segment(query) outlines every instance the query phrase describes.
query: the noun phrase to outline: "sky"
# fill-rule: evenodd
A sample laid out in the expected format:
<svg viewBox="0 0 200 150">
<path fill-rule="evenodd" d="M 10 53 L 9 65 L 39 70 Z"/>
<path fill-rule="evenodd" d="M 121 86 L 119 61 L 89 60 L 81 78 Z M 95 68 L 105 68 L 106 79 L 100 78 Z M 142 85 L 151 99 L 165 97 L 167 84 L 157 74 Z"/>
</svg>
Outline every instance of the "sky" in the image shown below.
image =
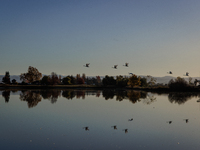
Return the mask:
<svg viewBox="0 0 200 150">
<path fill-rule="evenodd" d="M 173 71 L 172 76 L 183 76 L 187 71 L 191 77 L 200 77 L 200 70 L 199 66 L 200 62 L 200 0 L 102 0 L 16 0 L 0 0 L 0 74 L 4 75 L 6 71 L 10 71 L 10 75 L 18 75 L 27 72 L 29 66 L 35 67 L 43 74 L 49 75 L 54 72 L 60 75 L 73 75 L 85 73 L 88 76 L 106 76 L 127 75 L 131 73 L 138 75 L 148 75 L 160 77 L 170 75 L 166 72 Z M 83 67 L 87 63 L 91 63 L 89 68 Z M 113 65 L 118 65 L 118 69 L 113 69 Z M 129 67 L 122 66 L 127 62 Z"/>
</svg>

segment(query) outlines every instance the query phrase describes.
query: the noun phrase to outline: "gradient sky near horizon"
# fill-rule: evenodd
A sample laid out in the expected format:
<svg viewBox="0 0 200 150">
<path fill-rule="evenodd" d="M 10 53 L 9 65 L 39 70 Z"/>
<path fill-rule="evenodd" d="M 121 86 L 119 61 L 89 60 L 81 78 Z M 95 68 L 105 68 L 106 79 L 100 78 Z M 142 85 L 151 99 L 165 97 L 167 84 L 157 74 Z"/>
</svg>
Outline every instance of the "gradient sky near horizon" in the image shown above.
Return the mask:
<svg viewBox="0 0 200 150">
<path fill-rule="evenodd" d="M 63 75 L 73 75 L 85 73 L 88 76 L 94 76 L 98 75 L 103 76 L 108 75 L 112 76 L 121 75 L 128 75 L 129 72 L 139 75 L 166 76 L 168 71 L 172 71 L 174 76 L 181 76 L 188 71 L 190 76 L 196 77 L 200 77 L 200 70 L 199 66 L 200 62 L 200 0 L 96 0 L 36 0 L 32 1 L 22 0 L 0 0 L 0 74 L 4 75 L 7 70 L 12 76 L 27 72 L 29 66 L 36 67 L 41 73 L 49 75 L 53 72 Z M 87 63 L 91 63 L 89 69 L 82 66 Z M 127 62 L 129 63 L 129 67 L 122 66 Z M 118 69 L 113 69 L 113 65 L 118 65 Z"/>
</svg>

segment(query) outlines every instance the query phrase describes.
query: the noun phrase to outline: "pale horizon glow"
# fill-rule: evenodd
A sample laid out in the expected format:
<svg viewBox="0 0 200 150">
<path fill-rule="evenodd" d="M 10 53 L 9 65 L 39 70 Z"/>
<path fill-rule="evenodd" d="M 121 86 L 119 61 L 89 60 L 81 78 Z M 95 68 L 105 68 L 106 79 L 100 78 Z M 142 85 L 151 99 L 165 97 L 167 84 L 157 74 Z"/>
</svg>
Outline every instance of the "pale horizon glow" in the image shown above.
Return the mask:
<svg viewBox="0 0 200 150">
<path fill-rule="evenodd" d="M 87 0 L 83 1 L 79 0 L 41 0 L 29 1 L 23 0 L 15 1 L 16 0 L 0 1 L 0 42 L 0 74 L 4 76 L 6 71 L 10 71 L 10 75 L 18 75 L 27 72 L 29 66 L 35 67 L 43 74 L 50 75 L 52 71 L 62 75 L 73 75 L 85 73 L 88 76 L 103 76 L 107 75 L 111 76 L 124 75 L 128 75 L 128 73 L 133 73 L 137 75 L 150 75 L 159 77 L 168 76 L 167 72 L 172 71 L 172 76 L 176 77 L 178 76 L 182 77 L 187 71 L 191 77 L 200 77 L 200 69 L 198 68 L 200 52 L 200 32 L 199 28 L 200 24 L 200 1 L 194 0 L 190 1 L 186 0 L 144 0 L 140 1 L 136 0 L 100 0 Z M 85 63 L 90 63 L 90 68 L 84 67 Z M 118 65 L 118 69 L 113 69 L 113 65 Z M 127 62 L 129 67 L 122 66 Z"/>
</svg>

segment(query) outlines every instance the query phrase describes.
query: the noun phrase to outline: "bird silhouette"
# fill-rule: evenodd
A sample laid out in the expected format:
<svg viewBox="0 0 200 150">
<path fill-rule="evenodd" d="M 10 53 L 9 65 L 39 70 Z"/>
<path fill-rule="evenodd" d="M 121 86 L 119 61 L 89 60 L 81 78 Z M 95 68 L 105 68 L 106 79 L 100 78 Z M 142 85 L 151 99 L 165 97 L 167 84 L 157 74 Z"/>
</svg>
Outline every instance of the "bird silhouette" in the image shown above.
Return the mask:
<svg viewBox="0 0 200 150">
<path fill-rule="evenodd" d="M 89 67 L 90 63 L 85 64 L 87 65 L 82 65 L 85 67 Z"/>
<path fill-rule="evenodd" d="M 171 124 L 173 122 L 171 121 L 167 121 L 167 123 Z"/>
<path fill-rule="evenodd" d="M 170 71 L 166 73 L 171 74 L 172 74 L 172 71 Z"/>
<path fill-rule="evenodd" d="M 85 129 L 87 131 L 89 131 L 89 127 L 87 126 L 82 128 Z"/>
<path fill-rule="evenodd" d="M 129 73 L 129 75 L 133 75 L 133 73 Z"/>
<path fill-rule="evenodd" d="M 187 71 L 185 75 L 184 73 L 184 76 L 189 76 L 189 73 Z"/>
<path fill-rule="evenodd" d="M 119 65 L 113 65 L 115 66 L 111 68 L 117 69 L 117 66 Z"/>
<path fill-rule="evenodd" d="M 129 121 L 133 121 L 133 118 L 129 119 L 127 120 Z"/>
<path fill-rule="evenodd" d="M 186 123 L 190 122 L 189 121 L 189 119 L 182 119 L 185 120 Z"/>
<path fill-rule="evenodd" d="M 114 128 L 114 130 L 117 130 L 117 126 L 115 125 L 110 127 Z"/>
<path fill-rule="evenodd" d="M 128 133 L 128 129 L 123 129 L 125 130 L 121 130 L 124 131 L 126 133 Z"/>
<path fill-rule="evenodd" d="M 124 63 L 126 64 L 122 66 L 128 67 L 128 64 L 130 63 Z"/>
</svg>

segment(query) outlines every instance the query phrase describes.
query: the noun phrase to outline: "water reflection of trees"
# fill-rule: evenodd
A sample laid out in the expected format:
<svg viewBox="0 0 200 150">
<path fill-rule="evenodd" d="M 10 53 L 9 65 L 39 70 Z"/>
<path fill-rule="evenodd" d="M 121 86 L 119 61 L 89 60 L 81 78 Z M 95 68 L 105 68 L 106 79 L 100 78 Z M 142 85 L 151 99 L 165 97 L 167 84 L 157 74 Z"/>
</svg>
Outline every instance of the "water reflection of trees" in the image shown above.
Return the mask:
<svg viewBox="0 0 200 150">
<path fill-rule="evenodd" d="M 84 90 L 64 90 L 62 93 L 62 97 L 69 99 L 71 99 L 71 100 L 76 97 L 78 99 L 83 98 L 81 99 L 85 99 L 85 95 L 86 96 L 92 95 L 98 97 L 101 95 L 101 91 L 99 90 L 93 90 L 95 91 L 91 90 L 92 91 Z"/>
<path fill-rule="evenodd" d="M 10 98 L 10 90 L 6 90 L 2 92 L 2 96 L 4 97 L 6 103 L 8 103 Z"/>
<path fill-rule="evenodd" d="M 103 97 L 106 99 L 104 100 L 113 99 L 115 95 L 115 90 L 103 90 L 103 93 L 102 91 Z"/>
<path fill-rule="evenodd" d="M 148 94 L 144 96 L 146 96 L 143 101 L 143 103 L 147 104 L 148 105 L 156 101 L 156 96 L 155 98 L 154 94 L 148 93 Z"/>
<path fill-rule="evenodd" d="M 40 93 L 38 92 L 40 91 L 33 91 L 35 92 L 28 90 L 30 91 L 21 91 L 20 96 L 20 100 L 28 102 L 27 103 L 29 108 L 31 108 L 37 105 L 42 99 L 42 97 Z"/>
<path fill-rule="evenodd" d="M 62 97 L 69 99 L 71 99 L 71 100 L 76 96 L 74 91 L 63 91 L 62 93 Z"/>
<path fill-rule="evenodd" d="M 200 97 L 200 93 L 193 93 L 187 92 L 189 93 L 185 92 L 178 92 L 176 93 L 170 93 L 168 96 L 168 100 L 172 103 L 184 104 L 185 102 L 193 98 L 194 97 Z"/>
<path fill-rule="evenodd" d="M 147 92 L 135 91 L 131 90 L 125 91 L 127 90 L 104 90 L 103 92 L 103 96 L 105 99 L 106 100 L 115 98 L 113 97 L 116 96 L 116 100 L 119 101 L 123 101 L 121 100 L 127 99 L 133 103 L 133 104 L 137 102 L 140 102 L 142 98 L 143 99 L 147 99 Z"/>
<path fill-rule="evenodd" d="M 56 102 L 59 96 L 61 96 L 61 90 L 44 90 L 40 91 L 24 90 L 26 91 L 21 91 L 20 98 L 20 100 L 25 101 L 28 103 L 28 107 L 31 108 L 36 106 L 42 99 L 43 97 L 43 99 L 47 99 L 51 101 L 52 104 Z"/>
<path fill-rule="evenodd" d="M 72 89 L 62 90 L 58 89 L 46 90 L 39 89 L 41 90 L 22 90 L 20 93 L 20 100 L 28 102 L 27 103 L 29 108 L 35 107 L 42 99 L 46 99 L 50 101 L 52 104 L 56 103 L 59 97 L 61 96 L 64 98 L 71 100 L 75 98 L 78 99 L 83 98 L 81 99 L 85 99 L 86 96 L 93 96 L 100 97 L 101 93 L 104 99 L 107 100 L 111 99 L 116 98 L 116 101 L 119 101 L 128 100 L 134 104 L 143 100 L 143 103 L 148 104 L 150 104 L 156 100 L 154 99 L 156 99 L 152 93 L 150 94 L 146 92 L 130 90 L 117 90 L 113 89 L 99 90 L 82 90 Z M 2 96 L 5 98 L 5 102 L 9 102 L 10 94 L 10 90 L 6 90 L 2 92 Z M 14 90 L 13 93 L 14 93 L 18 91 Z"/>
<path fill-rule="evenodd" d="M 62 96 L 61 95 L 61 90 L 42 90 L 44 91 L 40 91 L 41 95 L 42 95 L 43 99 L 47 99 L 51 101 L 52 104 L 57 102 L 58 97 Z"/>
</svg>

